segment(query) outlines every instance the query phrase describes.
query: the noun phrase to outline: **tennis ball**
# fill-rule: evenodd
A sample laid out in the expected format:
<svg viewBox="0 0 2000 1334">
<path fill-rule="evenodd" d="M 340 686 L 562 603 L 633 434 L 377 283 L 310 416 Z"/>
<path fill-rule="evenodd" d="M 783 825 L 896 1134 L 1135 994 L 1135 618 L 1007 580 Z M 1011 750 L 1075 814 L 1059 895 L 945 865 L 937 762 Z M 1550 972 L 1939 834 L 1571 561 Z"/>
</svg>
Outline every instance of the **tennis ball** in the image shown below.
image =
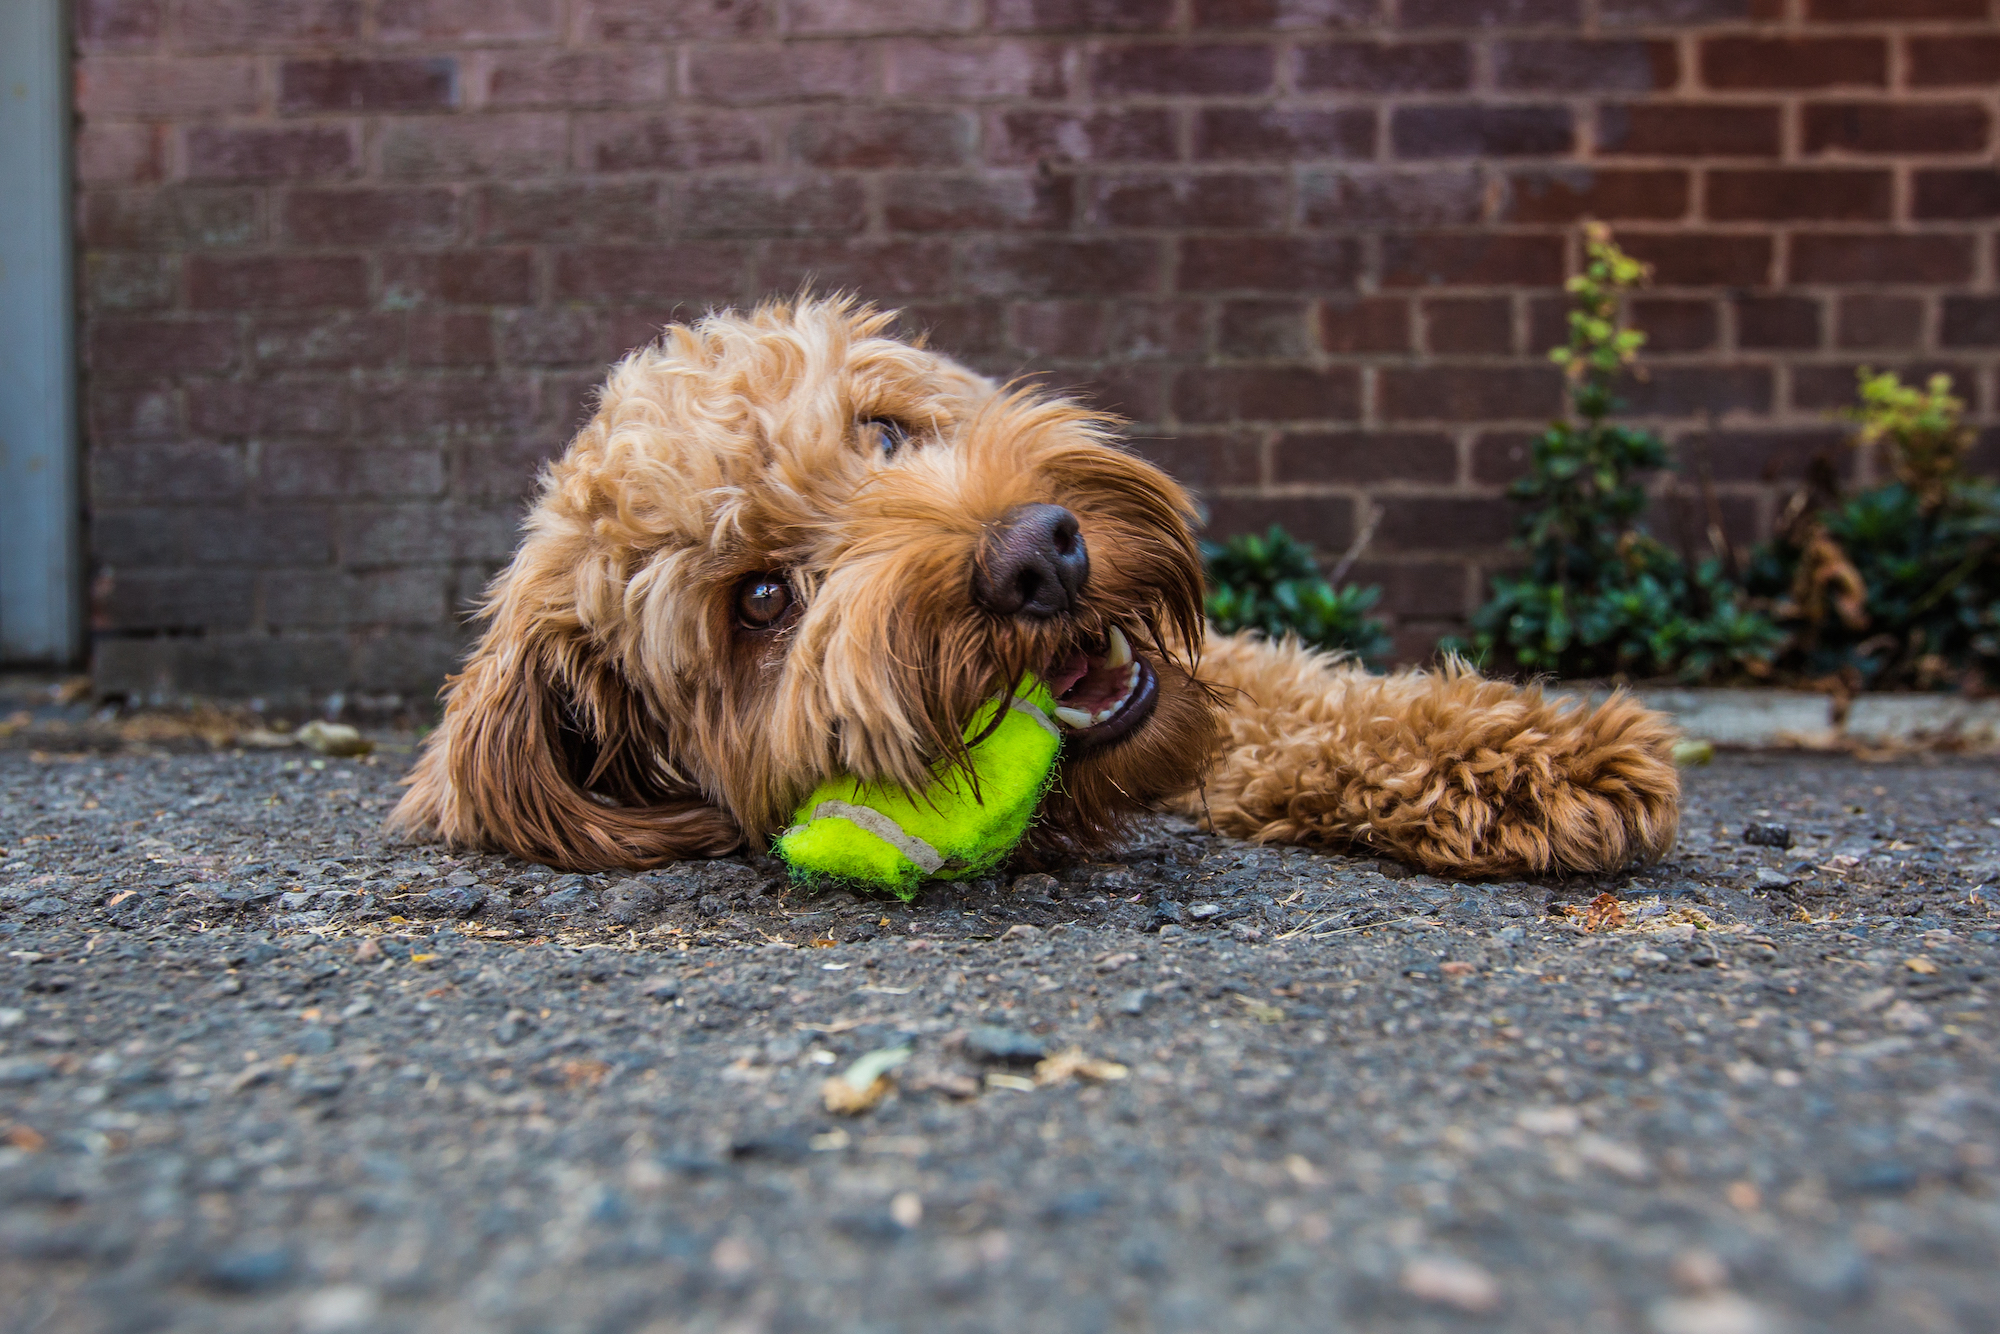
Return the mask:
<svg viewBox="0 0 2000 1334">
<path fill-rule="evenodd" d="M 1024 678 L 996 728 L 968 749 L 971 775 L 962 764 L 946 770 L 930 788 L 914 796 L 894 783 L 864 783 L 845 775 L 826 781 L 808 797 L 773 846 L 797 880 L 843 880 L 913 898 L 923 879 L 958 879 L 995 867 L 1024 836 L 1049 779 L 1060 748 L 1060 733 L 1049 715 L 1055 703 L 1049 688 L 1033 675 Z M 986 730 L 1003 702 L 996 698 L 983 703 L 962 734 L 969 742 Z"/>
</svg>

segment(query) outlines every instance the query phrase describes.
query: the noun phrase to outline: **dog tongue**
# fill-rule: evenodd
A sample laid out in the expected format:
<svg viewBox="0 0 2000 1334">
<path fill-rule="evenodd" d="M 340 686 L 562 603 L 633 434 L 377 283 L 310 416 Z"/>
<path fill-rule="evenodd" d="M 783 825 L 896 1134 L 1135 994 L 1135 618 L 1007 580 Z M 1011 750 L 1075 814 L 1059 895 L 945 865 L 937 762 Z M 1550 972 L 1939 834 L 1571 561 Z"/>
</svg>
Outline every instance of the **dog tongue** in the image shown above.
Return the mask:
<svg viewBox="0 0 2000 1334">
<path fill-rule="evenodd" d="M 1052 664 L 1047 674 L 1047 682 L 1053 694 L 1059 699 L 1089 672 L 1090 664 L 1089 655 L 1079 649 L 1073 651 L 1058 663 Z"/>
</svg>

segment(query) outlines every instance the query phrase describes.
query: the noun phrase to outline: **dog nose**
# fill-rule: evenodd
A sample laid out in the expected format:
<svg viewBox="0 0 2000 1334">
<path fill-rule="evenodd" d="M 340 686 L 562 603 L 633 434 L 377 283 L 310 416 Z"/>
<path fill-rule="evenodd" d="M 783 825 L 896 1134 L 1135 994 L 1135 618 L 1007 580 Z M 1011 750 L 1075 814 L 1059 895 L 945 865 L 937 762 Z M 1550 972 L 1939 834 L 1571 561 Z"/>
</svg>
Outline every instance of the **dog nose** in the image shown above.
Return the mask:
<svg viewBox="0 0 2000 1334">
<path fill-rule="evenodd" d="M 1089 556 L 1077 517 L 1064 507 L 1038 503 L 1016 507 L 988 532 L 973 566 L 973 599 L 986 610 L 1001 615 L 1045 619 L 1073 609 L 1089 577 Z"/>
</svg>

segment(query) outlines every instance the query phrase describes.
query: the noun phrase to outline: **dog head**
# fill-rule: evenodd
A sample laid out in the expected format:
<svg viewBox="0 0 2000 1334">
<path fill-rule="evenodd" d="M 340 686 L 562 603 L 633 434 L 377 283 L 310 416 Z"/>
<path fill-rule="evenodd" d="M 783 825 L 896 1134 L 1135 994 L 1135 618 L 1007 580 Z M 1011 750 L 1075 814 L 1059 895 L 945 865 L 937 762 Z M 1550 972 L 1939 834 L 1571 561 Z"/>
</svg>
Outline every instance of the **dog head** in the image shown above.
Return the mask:
<svg viewBox="0 0 2000 1334">
<path fill-rule="evenodd" d="M 1124 817 L 1192 784 L 1213 746 L 1215 710 L 1190 661 L 1201 640 L 1202 576 L 1187 497 L 1165 474 L 1114 445 L 1108 420 L 1060 398 L 998 387 L 938 354 L 886 336 L 889 316 L 834 299 L 710 316 L 628 356 L 608 377 L 596 414 L 546 476 L 520 551 L 488 592 L 488 631 L 458 679 L 398 821 L 563 866 L 641 865 L 767 838 L 818 783 L 837 772 L 921 788 L 963 749 L 962 728 L 978 705 L 1035 671 L 1060 695 L 1065 756 L 1038 825 L 1043 846 L 1086 847 L 1115 832 Z"/>
</svg>

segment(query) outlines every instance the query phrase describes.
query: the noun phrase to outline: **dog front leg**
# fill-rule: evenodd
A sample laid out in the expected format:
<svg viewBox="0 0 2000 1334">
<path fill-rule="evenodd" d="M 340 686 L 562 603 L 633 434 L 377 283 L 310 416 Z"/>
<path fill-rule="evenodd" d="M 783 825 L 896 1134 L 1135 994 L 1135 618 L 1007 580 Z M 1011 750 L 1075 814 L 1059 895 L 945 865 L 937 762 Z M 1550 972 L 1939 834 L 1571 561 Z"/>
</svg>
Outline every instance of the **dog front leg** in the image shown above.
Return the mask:
<svg viewBox="0 0 2000 1334">
<path fill-rule="evenodd" d="M 1218 831 L 1252 839 L 1336 848 L 1366 845 L 1440 873 L 1476 876 L 1613 869 L 1660 855 L 1670 847 L 1677 829 L 1679 785 L 1670 750 L 1674 732 L 1662 717 L 1621 694 L 1594 708 L 1548 701 L 1540 690 L 1487 680 L 1464 668 L 1376 676 L 1290 644 L 1274 645 L 1244 636 L 1209 636 L 1200 675 L 1224 689 L 1226 714 L 1224 745 L 1206 781 L 1206 809 Z"/>
</svg>

